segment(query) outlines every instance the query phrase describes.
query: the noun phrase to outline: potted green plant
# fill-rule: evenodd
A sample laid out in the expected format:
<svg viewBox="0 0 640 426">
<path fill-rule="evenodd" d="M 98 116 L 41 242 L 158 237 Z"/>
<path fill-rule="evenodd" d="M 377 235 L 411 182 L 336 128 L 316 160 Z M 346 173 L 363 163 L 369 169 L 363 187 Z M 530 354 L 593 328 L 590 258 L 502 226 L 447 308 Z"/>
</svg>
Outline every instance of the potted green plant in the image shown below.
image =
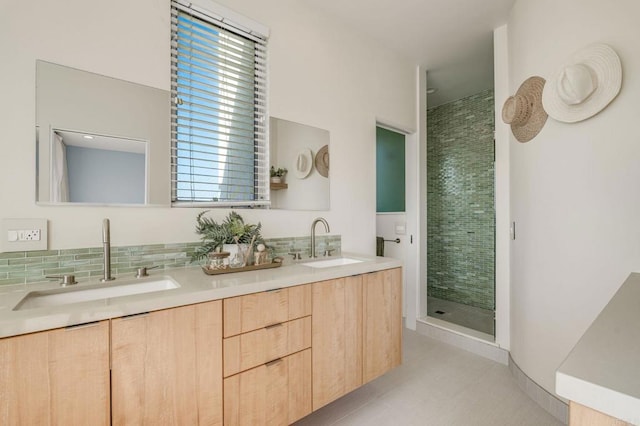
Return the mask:
<svg viewBox="0 0 640 426">
<path fill-rule="evenodd" d="M 277 170 L 274 166 L 270 166 L 270 178 L 272 183 L 280 183 L 284 182 L 285 177 L 288 171 L 286 168 L 277 168 Z"/>
<path fill-rule="evenodd" d="M 261 223 L 256 224 L 246 224 L 243 219 L 238 213 L 231 211 L 221 223 L 216 222 L 215 220 L 204 216 L 208 211 L 204 211 L 199 213 L 196 219 L 196 233 L 201 235 L 202 245 L 196 248 L 191 258 L 194 261 L 207 257 L 210 253 L 219 251 L 225 246 L 225 251 L 229 251 L 232 256 L 241 254 L 243 259 L 235 259 L 241 264 L 236 266 L 245 266 L 250 264 L 250 256 L 256 244 L 263 244 L 264 240 L 261 234 Z"/>
</svg>

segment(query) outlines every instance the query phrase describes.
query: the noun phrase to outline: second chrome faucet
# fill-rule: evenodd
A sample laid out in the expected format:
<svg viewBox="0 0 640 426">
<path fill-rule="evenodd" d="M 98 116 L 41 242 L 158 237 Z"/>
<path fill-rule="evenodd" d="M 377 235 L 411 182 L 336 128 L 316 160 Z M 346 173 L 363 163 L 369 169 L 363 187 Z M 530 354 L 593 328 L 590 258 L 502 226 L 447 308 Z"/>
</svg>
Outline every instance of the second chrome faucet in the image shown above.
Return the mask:
<svg viewBox="0 0 640 426">
<path fill-rule="evenodd" d="M 110 222 L 108 218 L 105 218 L 103 221 L 102 238 L 103 246 L 104 272 L 103 278 L 99 281 L 106 282 L 114 280 L 115 278 L 111 276 L 111 261 L 110 238 Z"/>
<path fill-rule="evenodd" d="M 310 256 L 311 258 L 315 258 L 317 257 L 316 253 L 315 234 L 315 229 L 318 222 L 320 222 L 324 224 L 326 233 L 330 232 L 330 228 L 328 223 L 324 218 L 320 217 L 315 219 L 312 223 L 311 228 L 311 249 Z"/>
</svg>

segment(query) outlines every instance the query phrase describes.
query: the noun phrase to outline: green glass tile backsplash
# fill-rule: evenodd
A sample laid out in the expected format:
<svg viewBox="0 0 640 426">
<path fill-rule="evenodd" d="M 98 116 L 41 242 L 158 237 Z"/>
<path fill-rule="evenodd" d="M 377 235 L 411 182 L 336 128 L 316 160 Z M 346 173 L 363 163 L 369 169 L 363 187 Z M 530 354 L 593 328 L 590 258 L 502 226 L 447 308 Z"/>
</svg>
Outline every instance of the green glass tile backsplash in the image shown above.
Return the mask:
<svg viewBox="0 0 640 426">
<path fill-rule="evenodd" d="M 101 246 L 92 248 L 0 253 L 0 285 L 25 284 L 46 281 L 46 275 L 74 274 L 78 280 L 101 276 L 103 272 L 103 254 Z M 200 242 L 191 243 L 157 244 L 152 245 L 111 247 L 111 256 L 112 274 L 116 276 L 129 274 L 133 275 L 137 268 L 157 266 L 166 269 L 193 266 L 189 259 Z M 265 239 L 273 256 L 282 256 L 287 264 L 292 257 L 287 253 L 299 251 L 305 259 L 310 251 L 310 237 L 305 237 Z M 323 253 L 325 249 L 333 248 L 333 255 L 339 255 L 341 248 L 341 237 L 337 235 L 319 235 L 316 241 L 318 253 Z"/>
</svg>

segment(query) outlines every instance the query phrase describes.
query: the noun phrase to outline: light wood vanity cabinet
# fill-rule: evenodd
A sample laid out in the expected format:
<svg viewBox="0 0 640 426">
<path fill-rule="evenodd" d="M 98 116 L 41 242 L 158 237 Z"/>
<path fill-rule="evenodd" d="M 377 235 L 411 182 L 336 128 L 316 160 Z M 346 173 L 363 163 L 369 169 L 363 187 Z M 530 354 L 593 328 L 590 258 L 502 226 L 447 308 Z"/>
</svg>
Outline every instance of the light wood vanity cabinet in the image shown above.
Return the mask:
<svg viewBox="0 0 640 426">
<path fill-rule="evenodd" d="M 224 425 L 288 425 L 312 412 L 311 388 L 311 285 L 303 285 L 277 290 L 224 299 Z"/>
<path fill-rule="evenodd" d="M 362 275 L 313 283 L 313 336 L 312 340 L 313 354 L 313 409 L 316 410 L 362 385 L 362 361 L 363 351 L 362 316 L 363 311 L 362 298 Z"/>
<path fill-rule="evenodd" d="M 610 416 L 580 404 L 570 401 L 569 404 L 569 426 L 632 426 L 632 425 L 622 420 Z"/>
<path fill-rule="evenodd" d="M 363 275 L 363 333 L 364 337 L 363 350 L 363 382 L 366 383 L 385 373 L 391 369 L 401 364 L 402 352 L 402 271 L 399 267 Z"/>
<path fill-rule="evenodd" d="M 313 337 L 312 341 L 313 355 L 313 408 L 316 410 L 397 366 L 401 364 L 402 326 L 402 292 L 401 268 L 392 269 L 317 283 L 313 283 Z"/>
<path fill-rule="evenodd" d="M 100 322 L 0 339 L 0 425 L 110 425 L 109 361 L 109 320 Z"/>
<path fill-rule="evenodd" d="M 288 425 L 398 365 L 401 357 L 401 272 L 400 268 L 257 293 L 66 328 L 0 339 L 0 424 L 175 425 Z"/>
<path fill-rule="evenodd" d="M 113 425 L 222 425 L 222 301 L 214 301 L 112 320 L 112 407 Z"/>
</svg>

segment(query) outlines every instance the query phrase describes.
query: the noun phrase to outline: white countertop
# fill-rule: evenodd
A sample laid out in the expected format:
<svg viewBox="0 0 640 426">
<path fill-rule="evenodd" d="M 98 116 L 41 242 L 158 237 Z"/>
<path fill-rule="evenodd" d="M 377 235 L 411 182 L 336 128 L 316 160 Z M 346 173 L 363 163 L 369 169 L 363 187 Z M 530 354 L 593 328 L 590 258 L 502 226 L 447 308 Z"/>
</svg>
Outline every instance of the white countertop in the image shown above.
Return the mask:
<svg viewBox="0 0 640 426">
<path fill-rule="evenodd" d="M 565 398 L 635 425 L 640 425 L 640 273 L 632 273 L 581 338 L 556 372 L 556 392 Z"/>
<path fill-rule="evenodd" d="M 206 275 L 199 266 L 181 269 L 151 271 L 148 280 L 165 276 L 169 276 L 179 284 L 179 288 L 169 290 L 76 303 L 53 307 L 43 307 L 21 310 L 13 310 L 29 292 L 61 288 L 54 282 L 0 287 L 0 337 L 11 336 L 141 313 L 280 288 L 388 269 L 402 266 L 401 260 L 344 253 L 341 256 L 362 260 L 363 262 L 324 268 L 313 268 L 297 263 L 276 268 L 216 275 Z M 141 282 L 130 274 L 112 281 L 113 285 Z M 71 290 L 98 285 L 100 281 L 96 278 L 67 288 Z M 320 258 L 324 260 L 333 258 Z"/>
</svg>

